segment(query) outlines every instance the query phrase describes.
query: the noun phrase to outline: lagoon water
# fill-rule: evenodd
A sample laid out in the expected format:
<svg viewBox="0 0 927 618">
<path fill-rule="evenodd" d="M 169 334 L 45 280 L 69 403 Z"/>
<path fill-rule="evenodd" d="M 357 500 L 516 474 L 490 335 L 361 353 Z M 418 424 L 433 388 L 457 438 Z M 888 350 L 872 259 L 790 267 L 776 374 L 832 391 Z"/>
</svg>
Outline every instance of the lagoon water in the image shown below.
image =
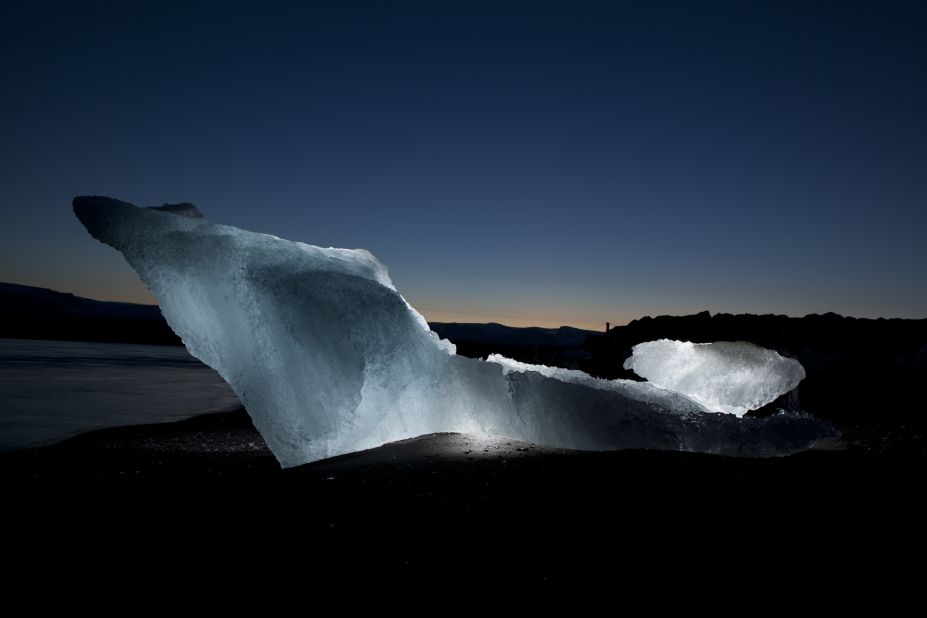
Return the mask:
<svg viewBox="0 0 927 618">
<path fill-rule="evenodd" d="M 240 406 L 239 400 L 218 374 L 188 354 L 184 347 L 131 344 L 0 339 L 0 452 L 54 443 L 82 432 L 107 427 L 175 421 L 201 414 L 228 411 Z"/>
</svg>

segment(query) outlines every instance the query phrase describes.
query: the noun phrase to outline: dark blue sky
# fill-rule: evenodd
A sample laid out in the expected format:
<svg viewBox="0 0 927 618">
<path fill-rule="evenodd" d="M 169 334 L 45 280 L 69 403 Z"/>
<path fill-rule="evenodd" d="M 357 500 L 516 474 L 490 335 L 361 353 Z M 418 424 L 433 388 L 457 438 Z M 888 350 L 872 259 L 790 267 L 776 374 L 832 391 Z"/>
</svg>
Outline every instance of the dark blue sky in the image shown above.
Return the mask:
<svg viewBox="0 0 927 618">
<path fill-rule="evenodd" d="M 387 265 L 399 290 L 431 320 L 596 326 L 649 314 L 709 311 L 803 314 L 830 311 L 859 316 L 927 317 L 927 2 L 912 2 L 393 2 L 257 3 L 245 8 L 225 2 L 6 2 L 0 20 L 0 278 L 99 298 L 148 301 L 147 291 L 117 253 L 93 241 L 69 211 L 74 194 L 102 194 L 144 205 L 191 200 L 216 221 L 322 246 L 367 247 Z"/>
</svg>

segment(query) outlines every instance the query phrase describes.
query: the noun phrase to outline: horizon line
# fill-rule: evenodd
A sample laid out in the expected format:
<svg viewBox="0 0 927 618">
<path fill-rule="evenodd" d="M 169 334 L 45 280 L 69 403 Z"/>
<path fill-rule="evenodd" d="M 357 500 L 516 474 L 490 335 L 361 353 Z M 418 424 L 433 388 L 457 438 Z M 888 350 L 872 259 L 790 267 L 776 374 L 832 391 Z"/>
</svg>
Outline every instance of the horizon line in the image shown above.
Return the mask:
<svg viewBox="0 0 927 618">
<path fill-rule="evenodd" d="M 707 313 L 711 316 L 726 315 L 751 315 L 756 316 L 769 315 L 797 319 L 813 316 L 835 315 L 844 318 L 862 320 L 923 320 L 927 318 L 893 317 L 860 317 L 832 311 L 806 313 L 802 315 L 772 312 L 755 313 L 745 312 L 712 311 L 708 309 L 686 313 L 663 313 L 639 315 L 624 322 L 607 320 L 596 323 L 585 320 L 578 320 L 570 322 L 561 322 L 536 316 L 518 316 L 487 312 L 430 307 L 420 309 L 408 303 L 430 323 L 457 324 L 497 324 L 512 328 L 540 328 L 553 329 L 565 327 L 595 332 L 606 332 L 606 324 L 610 325 L 610 329 L 628 325 L 633 322 L 647 318 L 654 319 L 660 317 L 688 317 Z M 93 296 L 32 284 L 13 281 L 0 281 L 0 285 L 11 285 L 44 290 L 99 302 L 120 303 L 141 306 L 159 306 L 158 302 L 144 302 L 106 295 Z M 450 316 L 483 316 L 487 321 L 461 321 Z"/>
</svg>

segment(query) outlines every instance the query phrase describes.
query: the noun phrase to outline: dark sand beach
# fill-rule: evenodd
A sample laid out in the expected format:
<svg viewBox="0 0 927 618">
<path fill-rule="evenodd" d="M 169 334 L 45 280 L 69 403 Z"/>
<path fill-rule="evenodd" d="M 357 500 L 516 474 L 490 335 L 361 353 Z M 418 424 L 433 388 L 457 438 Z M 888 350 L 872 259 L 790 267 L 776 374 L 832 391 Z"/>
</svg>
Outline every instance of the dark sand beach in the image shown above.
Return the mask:
<svg viewBox="0 0 927 618">
<path fill-rule="evenodd" d="M 0 480 L 4 488 L 5 562 L 16 566 L 13 583 L 90 582 L 108 586 L 121 581 L 154 586 L 198 582 L 298 582 L 307 595 L 343 589 L 392 589 L 409 595 L 449 593 L 459 598 L 498 591 L 527 609 L 556 599 L 603 614 L 616 613 L 631 598 L 654 609 L 753 597 L 775 603 L 810 598 L 827 607 L 890 595 L 893 603 L 914 595 L 922 582 L 925 509 L 922 499 L 923 453 L 899 448 L 883 452 L 862 441 L 777 459 L 744 459 L 661 451 L 577 452 L 543 448 L 513 441 L 446 434 L 419 437 L 282 471 L 243 410 L 178 422 L 96 431 L 53 446 L 0 455 Z M 453 602 L 445 611 L 461 611 Z"/>
</svg>

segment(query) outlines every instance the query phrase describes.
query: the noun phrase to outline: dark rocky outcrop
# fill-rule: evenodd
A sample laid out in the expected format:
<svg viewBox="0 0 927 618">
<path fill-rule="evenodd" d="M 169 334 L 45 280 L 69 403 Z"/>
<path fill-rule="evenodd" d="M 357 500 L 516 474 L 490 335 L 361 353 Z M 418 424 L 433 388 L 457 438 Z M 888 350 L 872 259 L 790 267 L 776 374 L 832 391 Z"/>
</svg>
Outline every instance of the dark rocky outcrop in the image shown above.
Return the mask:
<svg viewBox="0 0 927 618">
<path fill-rule="evenodd" d="M 927 320 L 885 319 L 858 319 L 830 313 L 799 318 L 776 315 L 737 315 L 702 312 L 695 315 L 646 317 L 587 339 L 585 345 L 590 354 L 580 367 L 588 372 L 603 378 L 634 378 L 633 374 L 623 369 L 623 363 L 637 343 L 664 338 L 703 343 L 718 341 L 747 341 L 799 360 L 807 371 L 807 377 L 800 385 L 790 404 L 844 425 L 861 422 L 883 424 L 923 426 L 924 422 L 923 388 L 927 383 L 927 364 L 923 350 L 927 344 Z"/>
</svg>

